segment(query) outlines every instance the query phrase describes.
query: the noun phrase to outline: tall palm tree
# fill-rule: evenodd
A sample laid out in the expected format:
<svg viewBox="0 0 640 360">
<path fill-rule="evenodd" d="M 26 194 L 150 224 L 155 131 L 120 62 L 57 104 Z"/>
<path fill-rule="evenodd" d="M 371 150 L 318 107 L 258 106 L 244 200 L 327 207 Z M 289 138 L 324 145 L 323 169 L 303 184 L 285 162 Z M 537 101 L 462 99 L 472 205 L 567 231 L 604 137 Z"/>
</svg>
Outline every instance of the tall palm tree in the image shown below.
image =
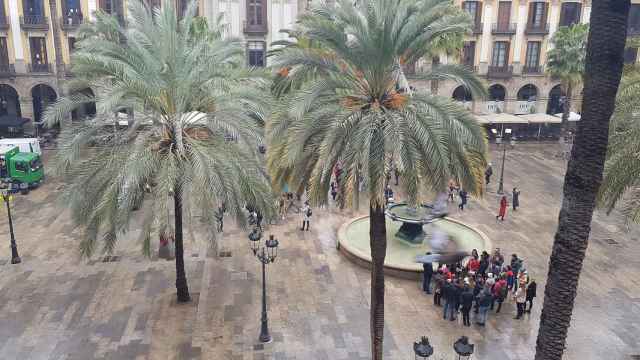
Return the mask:
<svg viewBox="0 0 640 360">
<path fill-rule="evenodd" d="M 548 54 L 547 67 L 547 71 L 550 76 L 561 80 L 561 85 L 564 97 L 560 141 L 563 142 L 566 134 L 566 130 L 571 107 L 571 99 L 574 91 L 582 82 L 583 77 L 586 52 L 586 45 L 589 28 L 589 24 L 574 24 L 570 26 L 563 26 L 558 29 L 551 40 L 553 47 Z"/>
<path fill-rule="evenodd" d="M 400 64 L 414 62 L 429 53 L 432 43 L 449 34 L 464 33 L 472 26 L 469 17 L 447 0 L 367 0 L 359 1 L 341 0 L 335 6 L 321 5 L 300 17 L 296 30 L 304 38 L 313 42 L 314 47 L 287 46 L 275 54 L 272 63 L 276 69 L 287 69 L 286 75 L 292 85 L 290 94 L 281 98 L 276 114 L 267 126 L 267 138 L 269 142 L 268 165 L 275 186 L 287 182 L 297 190 L 308 186 L 310 199 L 316 203 L 326 203 L 333 169 L 342 167 L 346 199 L 352 198 L 362 177 L 366 183 L 369 200 L 370 226 L 370 243 L 372 258 L 371 281 L 371 350 L 373 359 L 381 359 L 383 352 L 384 304 L 384 280 L 383 267 L 387 244 L 383 192 L 385 180 L 393 165 L 399 169 L 403 177 L 402 183 L 411 204 L 419 204 L 422 190 L 442 191 L 450 178 L 455 178 L 472 193 L 481 193 L 486 147 L 485 134 L 471 114 L 448 98 L 435 96 L 424 91 L 412 91 L 398 84 L 406 83 Z M 429 73 L 417 75 L 421 80 L 450 79 L 461 82 L 479 97 L 485 93 L 483 83 L 470 72 L 460 66 L 448 65 L 435 68 Z"/>
<path fill-rule="evenodd" d="M 596 198 L 602 179 L 608 140 L 609 122 L 615 106 L 615 99 L 622 73 L 627 19 L 630 6 L 629 0 L 602 0 L 593 2 L 585 68 L 583 110 L 569 161 L 564 183 L 562 207 L 559 216 L 559 222 L 550 259 L 542 313 L 538 335 L 535 360 L 561 360 L 564 351 L 568 329 L 570 325 L 574 301 L 577 293 L 579 278 L 588 243 L 593 212 L 596 204 Z"/>
<path fill-rule="evenodd" d="M 65 182 L 64 197 L 71 209 L 74 220 L 85 227 L 86 235 L 80 246 L 82 255 L 90 257 L 101 240 L 103 253 L 112 253 L 118 237 L 127 231 L 134 207 L 142 206 L 144 215 L 142 237 L 144 253 L 150 254 L 152 234 L 173 235 L 175 239 L 177 301 L 184 302 L 190 299 L 184 266 L 183 218 L 188 220 L 193 212 L 199 211 L 206 220 L 213 219 L 212 211 L 223 202 L 240 223 L 244 222 L 243 208 L 247 202 L 262 210 L 266 217 L 273 213 L 269 183 L 257 157 L 257 143 L 262 137 L 254 119 L 265 113 L 261 99 L 268 83 L 251 71 L 243 70 L 243 48 L 239 41 L 218 36 L 206 37 L 190 35 L 195 7 L 192 3 L 185 16 L 178 20 L 172 7 L 150 10 L 136 0 L 129 4 L 127 27 L 123 28 L 115 18 L 100 12 L 96 13 L 96 21 L 82 30 L 82 38 L 72 60 L 75 77 L 72 87 L 93 89 L 95 97 L 80 92 L 60 100 L 44 114 L 49 126 L 64 121 L 70 112 L 88 102 L 96 102 L 96 118 L 64 126 L 57 158 L 57 170 Z M 117 122 L 123 110 L 135 114 L 125 129 L 120 129 Z"/>
</svg>

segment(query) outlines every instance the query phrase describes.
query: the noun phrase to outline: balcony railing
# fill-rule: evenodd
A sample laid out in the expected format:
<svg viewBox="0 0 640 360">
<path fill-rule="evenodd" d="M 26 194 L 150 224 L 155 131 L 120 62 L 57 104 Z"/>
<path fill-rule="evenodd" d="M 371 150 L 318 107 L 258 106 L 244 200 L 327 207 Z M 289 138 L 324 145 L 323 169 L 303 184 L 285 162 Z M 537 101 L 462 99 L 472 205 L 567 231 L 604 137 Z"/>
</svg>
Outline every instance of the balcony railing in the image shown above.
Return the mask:
<svg viewBox="0 0 640 360">
<path fill-rule="evenodd" d="M 536 25 L 532 24 L 528 24 L 526 28 L 525 29 L 525 33 L 528 35 L 547 35 L 549 32 L 549 25 L 550 24 L 547 23 L 543 24 Z"/>
<path fill-rule="evenodd" d="M 61 28 L 65 31 L 73 30 L 75 29 L 83 23 L 83 17 L 81 13 L 78 13 L 73 15 L 61 18 Z"/>
<path fill-rule="evenodd" d="M 500 113 L 504 112 L 504 101 L 486 101 L 484 104 L 484 108 L 485 112 L 490 114 L 493 113 Z"/>
<path fill-rule="evenodd" d="M 20 18 L 20 22 L 23 29 L 32 30 L 48 30 L 49 27 L 48 22 L 48 18 L 42 15 L 25 15 Z"/>
<path fill-rule="evenodd" d="M 52 73 L 52 69 L 50 64 L 46 63 L 44 64 L 30 64 L 29 67 L 29 72 L 32 73 Z"/>
<path fill-rule="evenodd" d="M 489 66 L 488 69 L 487 73 L 487 77 L 492 78 L 508 78 L 512 76 L 513 74 L 513 67 L 511 66 Z"/>
<path fill-rule="evenodd" d="M 0 77 L 5 78 L 10 77 L 14 77 L 16 73 L 15 70 L 14 64 L 0 64 Z"/>
<path fill-rule="evenodd" d="M 472 33 L 475 35 L 482 34 L 483 32 L 483 23 L 481 22 L 477 22 L 473 24 L 472 29 Z"/>
<path fill-rule="evenodd" d="M 535 110 L 535 102 L 533 101 L 517 101 L 516 106 L 516 108 L 514 114 L 519 115 L 530 114 L 534 112 Z"/>
<path fill-rule="evenodd" d="M 630 36 L 636 36 L 640 35 L 640 26 L 629 26 L 627 30 L 627 35 Z"/>
<path fill-rule="evenodd" d="M 522 73 L 528 75 L 544 75 L 544 70 L 543 66 L 539 65 L 535 66 L 529 66 L 525 65 L 522 69 Z"/>
<path fill-rule="evenodd" d="M 258 25 L 254 25 L 250 24 L 246 21 L 243 22 L 243 29 L 244 33 L 249 34 L 266 34 L 268 31 L 268 25 L 266 19 L 262 24 Z"/>
<path fill-rule="evenodd" d="M 1 29 L 5 30 L 8 29 L 10 25 L 8 20 L 6 16 L 4 15 L 0 15 L 0 29 Z"/>
<path fill-rule="evenodd" d="M 462 106 L 466 109 L 468 110 L 472 110 L 473 105 L 473 101 L 462 101 L 456 100 L 456 103 Z"/>
<path fill-rule="evenodd" d="M 492 25 L 492 34 L 497 35 L 503 34 L 504 35 L 512 35 L 516 33 L 516 27 L 517 27 L 516 23 L 495 23 L 493 24 Z"/>
</svg>

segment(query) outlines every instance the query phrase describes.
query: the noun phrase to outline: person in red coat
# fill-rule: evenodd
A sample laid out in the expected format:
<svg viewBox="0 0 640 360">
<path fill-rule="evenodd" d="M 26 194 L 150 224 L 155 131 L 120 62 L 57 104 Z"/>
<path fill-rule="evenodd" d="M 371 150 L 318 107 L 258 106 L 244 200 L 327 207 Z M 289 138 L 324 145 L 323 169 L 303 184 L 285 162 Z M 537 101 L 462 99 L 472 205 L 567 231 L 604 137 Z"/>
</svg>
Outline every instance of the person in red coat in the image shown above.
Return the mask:
<svg viewBox="0 0 640 360">
<path fill-rule="evenodd" d="M 499 213 L 496 217 L 496 219 L 500 218 L 502 222 L 503 221 L 506 214 L 506 210 L 508 205 L 506 195 L 503 195 L 500 201 L 500 206 Z"/>
</svg>

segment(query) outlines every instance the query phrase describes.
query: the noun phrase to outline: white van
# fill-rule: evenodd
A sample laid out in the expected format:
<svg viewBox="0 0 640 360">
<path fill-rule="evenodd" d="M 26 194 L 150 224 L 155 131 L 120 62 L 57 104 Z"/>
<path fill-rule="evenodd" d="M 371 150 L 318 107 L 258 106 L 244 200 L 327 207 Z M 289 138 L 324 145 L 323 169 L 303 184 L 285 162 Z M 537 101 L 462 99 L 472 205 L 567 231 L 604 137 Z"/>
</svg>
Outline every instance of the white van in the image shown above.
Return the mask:
<svg viewBox="0 0 640 360">
<path fill-rule="evenodd" d="M 19 152 L 30 152 L 42 155 L 41 148 L 38 139 L 34 138 L 6 138 L 4 139 L 0 139 L 0 145 L 8 145 L 13 147 L 15 146 L 19 147 Z"/>
</svg>

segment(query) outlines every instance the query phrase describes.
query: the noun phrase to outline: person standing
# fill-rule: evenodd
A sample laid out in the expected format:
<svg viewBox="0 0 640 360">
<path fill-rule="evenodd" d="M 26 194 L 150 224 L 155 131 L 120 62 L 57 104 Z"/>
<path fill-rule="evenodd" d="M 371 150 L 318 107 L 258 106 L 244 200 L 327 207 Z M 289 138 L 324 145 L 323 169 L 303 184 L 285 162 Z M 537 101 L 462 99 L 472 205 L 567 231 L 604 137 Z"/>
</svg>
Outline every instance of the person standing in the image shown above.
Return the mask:
<svg viewBox="0 0 640 360">
<path fill-rule="evenodd" d="M 481 291 L 479 297 L 477 301 L 479 306 L 479 314 L 477 324 L 481 326 L 485 326 L 487 320 L 488 314 L 491 304 L 493 298 L 491 292 L 486 290 Z"/>
<path fill-rule="evenodd" d="M 444 282 L 444 277 L 440 271 L 438 271 L 434 277 L 434 305 L 439 306 L 441 306 L 442 290 L 442 289 Z"/>
<path fill-rule="evenodd" d="M 463 211 L 465 206 L 466 206 L 468 197 L 468 193 L 463 189 L 461 188 L 459 191 L 460 202 L 459 207 L 460 210 Z"/>
<path fill-rule="evenodd" d="M 441 290 L 441 296 L 444 300 L 443 311 L 443 319 L 447 320 L 447 316 L 449 312 L 449 308 L 453 306 L 453 305 L 450 301 L 451 294 L 452 290 L 451 280 L 447 278 L 443 283 L 440 290 Z"/>
<path fill-rule="evenodd" d="M 303 218 L 302 226 L 301 231 L 305 231 L 305 224 L 306 226 L 306 231 L 309 231 L 310 222 L 310 218 L 312 215 L 312 211 L 309 205 L 309 201 L 305 201 L 303 208 L 301 210 Z"/>
<path fill-rule="evenodd" d="M 517 307 L 517 316 L 513 319 L 521 319 L 523 315 L 525 307 L 526 297 L 526 284 L 523 282 L 521 282 L 518 287 L 515 294 L 515 298 Z"/>
<path fill-rule="evenodd" d="M 422 287 L 424 292 L 427 294 L 431 294 L 430 286 L 431 280 L 433 273 L 433 264 L 430 262 L 426 262 L 428 263 L 423 263 L 423 283 Z M 431 252 L 427 252 L 426 255 L 431 255 Z"/>
<path fill-rule="evenodd" d="M 501 275 L 499 280 L 498 280 L 494 286 L 493 294 L 498 304 L 498 306 L 495 313 L 499 313 L 501 309 L 501 307 L 504 301 L 508 295 L 508 291 L 509 291 L 506 280 L 505 281 L 504 275 Z"/>
<path fill-rule="evenodd" d="M 385 200 L 385 204 L 388 205 L 389 201 L 393 201 L 393 191 L 390 185 L 387 185 L 384 191 Z"/>
<path fill-rule="evenodd" d="M 331 182 L 331 195 L 334 202 L 336 200 L 337 190 L 337 184 L 336 186 L 335 182 Z"/>
<path fill-rule="evenodd" d="M 473 293 L 469 286 L 469 280 L 465 279 L 464 287 L 460 296 L 460 300 L 461 310 L 463 318 L 463 326 L 471 326 L 470 319 L 470 311 L 472 307 L 473 303 L 474 297 Z"/>
<path fill-rule="evenodd" d="M 489 163 L 485 171 L 485 178 L 486 184 L 487 186 L 490 182 L 491 177 L 493 173 L 492 166 L 492 165 L 493 164 Z"/>
<path fill-rule="evenodd" d="M 517 209 L 519 206 L 519 199 L 520 191 L 515 187 L 514 186 L 512 193 L 512 206 L 514 211 L 517 211 Z"/>
<path fill-rule="evenodd" d="M 533 305 L 533 300 L 536 296 L 537 286 L 535 280 L 531 280 L 531 281 L 528 286 L 526 292 L 526 300 L 529 304 L 529 308 L 527 311 L 526 306 L 526 302 L 525 305 L 525 311 L 526 313 L 530 313 Z"/>
<path fill-rule="evenodd" d="M 496 220 L 501 219 L 501 221 L 504 221 L 504 218 L 506 214 L 506 211 L 508 204 L 506 195 L 503 195 L 500 201 L 500 207 L 498 215 L 496 216 Z"/>
<path fill-rule="evenodd" d="M 219 206 L 217 210 L 214 215 L 217 221 L 217 230 L 219 233 L 223 232 L 223 228 L 224 212 L 222 206 Z"/>
</svg>

